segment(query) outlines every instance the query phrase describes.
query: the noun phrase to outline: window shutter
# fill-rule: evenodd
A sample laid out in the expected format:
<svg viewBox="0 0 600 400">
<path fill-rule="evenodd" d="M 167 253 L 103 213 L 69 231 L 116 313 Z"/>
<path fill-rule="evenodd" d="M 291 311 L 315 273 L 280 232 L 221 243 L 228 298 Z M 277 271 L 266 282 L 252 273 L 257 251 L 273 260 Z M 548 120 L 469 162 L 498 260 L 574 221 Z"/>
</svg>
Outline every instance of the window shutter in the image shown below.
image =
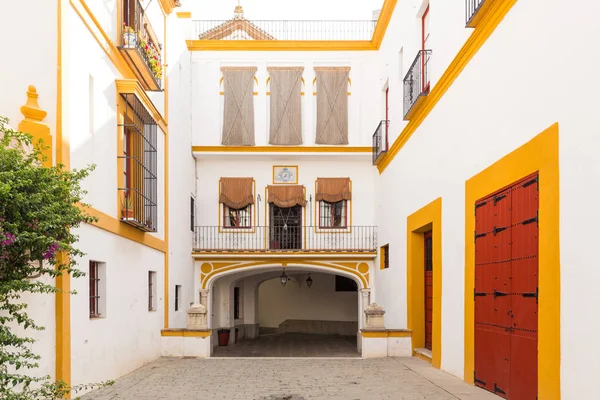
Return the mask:
<svg viewBox="0 0 600 400">
<path fill-rule="evenodd" d="M 257 67 L 221 67 L 223 75 L 224 87 L 224 117 L 222 137 L 222 144 L 234 146 L 251 146 L 255 145 L 254 131 L 254 100 L 253 93 L 254 77 Z"/>
<path fill-rule="evenodd" d="M 315 71 L 317 83 L 317 121 L 316 144 L 335 145 L 339 145 L 348 144 L 348 82 L 350 67 L 316 67 Z"/>
</svg>

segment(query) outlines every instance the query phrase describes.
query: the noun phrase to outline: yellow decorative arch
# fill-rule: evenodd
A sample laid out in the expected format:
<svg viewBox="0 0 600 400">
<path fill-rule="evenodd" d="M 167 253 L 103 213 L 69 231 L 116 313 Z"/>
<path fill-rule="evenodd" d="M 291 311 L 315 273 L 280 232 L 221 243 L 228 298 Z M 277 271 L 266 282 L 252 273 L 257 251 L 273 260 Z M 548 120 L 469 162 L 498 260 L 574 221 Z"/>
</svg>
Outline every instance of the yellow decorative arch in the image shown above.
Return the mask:
<svg viewBox="0 0 600 400">
<path fill-rule="evenodd" d="M 223 274 L 236 270 L 240 271 L 258 269 L 262 267 L 273 265 L 274 266 L 280 265 L 284 267 L 291 265 L 299 267 L 322 267 L 318 269 L 330 269 L 332 273 L 336 272 L 343 272 L 354 277 L 360 284 L 361 288 L 370 288 L 370 280 L 369 273 L 370 269 L 369 264 L 363 261 L 316 261 L 292 259 L 271 259 L 273 260 L 251 261 L 209 262 L 203 262 L 200 268 L 200 280 L 201 288 L 205 289 L 209 288 L 209 284 Z"/>
</svg>

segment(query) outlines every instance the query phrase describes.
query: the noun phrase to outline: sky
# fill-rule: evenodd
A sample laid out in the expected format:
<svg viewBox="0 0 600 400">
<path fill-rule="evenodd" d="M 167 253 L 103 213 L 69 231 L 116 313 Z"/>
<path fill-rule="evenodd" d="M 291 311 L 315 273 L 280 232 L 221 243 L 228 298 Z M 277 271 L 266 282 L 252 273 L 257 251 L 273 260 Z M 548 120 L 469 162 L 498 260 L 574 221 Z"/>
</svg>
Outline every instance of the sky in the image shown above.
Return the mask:
<svg viewBox="0 0 600 400">
<path fill-rule="evenodd" d="M 246 19 L 265 20 L 345 20 L 372 20 L 372 11 L 382 7 L 384 0 L 239 0 L 243 8 Z M 232 18 L 235 7 L 238 3 L 238 0 L 181 0 L 182 9 L 192 11 L 192 18 L 204 20 L 223 20 Z"/>
</svg>

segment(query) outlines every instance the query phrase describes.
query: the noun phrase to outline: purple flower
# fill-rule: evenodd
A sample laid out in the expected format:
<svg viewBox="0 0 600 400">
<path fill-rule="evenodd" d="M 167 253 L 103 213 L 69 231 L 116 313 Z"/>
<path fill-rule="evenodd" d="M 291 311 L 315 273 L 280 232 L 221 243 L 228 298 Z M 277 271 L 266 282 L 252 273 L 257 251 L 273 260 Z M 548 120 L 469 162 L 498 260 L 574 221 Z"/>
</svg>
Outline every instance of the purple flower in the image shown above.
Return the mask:
<svg viewBox="0 0 600 400">
<path fill-rule="evenodd" d="M 1 243 L 2 246 L 8 246 L 15 242 L 16 240 L 16 235 L 6 232 L 5 234 L 5 238 Z"/>
<path fill-rule="evenodd" d="M 55 241 L 43 254 L 43 258 L 46 259 L 50 259 L 54 258 L 56 253 L 59 248 L 58 244 Z"/>
</svg>

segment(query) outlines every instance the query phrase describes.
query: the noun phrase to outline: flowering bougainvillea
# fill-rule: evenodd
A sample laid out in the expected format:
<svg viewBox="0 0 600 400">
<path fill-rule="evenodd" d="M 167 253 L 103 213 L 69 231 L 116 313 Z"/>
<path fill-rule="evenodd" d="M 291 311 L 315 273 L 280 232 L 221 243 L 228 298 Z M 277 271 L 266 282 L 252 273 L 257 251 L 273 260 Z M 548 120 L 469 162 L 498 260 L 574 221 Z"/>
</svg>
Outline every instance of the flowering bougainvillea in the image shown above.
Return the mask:
<svg viewBox="0 0 600 400">
<path fill-rule="evenodd" d="M 64 382 L 53 382 L 48 376 L 40 377 L 31 371 L 37 368 L 40 357 L 31 350 L 34 339 L 22 335 L 27 329 L 44 330 L 27 313 L 27 304 L 21 297 L 26 293 L 51 294 L 58 291 L 50 279 L 64 274 L 79 277 L 84 274 L 76 269 L 77 259 L 84 254 L 75 247 L 78 238 L 72 230 L 83 223 L 91 223 L 96 220 L 87 214 L 82 199 L 85 193 L 79 185 L 88 175 L 94 166 L 79 170 L 67 171 L 61 165 L 47 167 L 41 166 L 43 143 L 33 143 L 31 136 L 10 129 L 6 118 L 0 117 L 0 399 L 15 400 L 46 399 L 57 399 L 77 390 L 79 387 L 70 387 Z"/>
</svg>

